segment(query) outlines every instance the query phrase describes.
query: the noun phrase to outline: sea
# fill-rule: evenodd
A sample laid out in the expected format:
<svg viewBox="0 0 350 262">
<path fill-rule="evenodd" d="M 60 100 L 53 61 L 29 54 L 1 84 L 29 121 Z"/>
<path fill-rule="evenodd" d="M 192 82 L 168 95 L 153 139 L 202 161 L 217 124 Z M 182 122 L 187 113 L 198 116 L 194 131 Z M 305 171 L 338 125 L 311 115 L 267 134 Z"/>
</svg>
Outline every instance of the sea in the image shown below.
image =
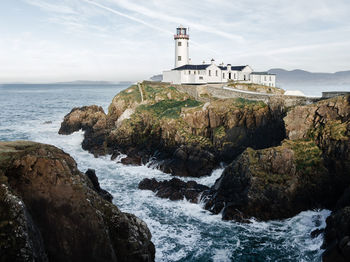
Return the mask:
<svg viewBox="0 0 350 262">
<path fill-rule="evenodd" d="M 89 168 L 95 169 L 102 188 L 108 190 L 114 197 L 113 202 L 124 212 L 133 213 L 146 222 L 152 234 L 152 240 L 156 247 L 156 261 L 195 261 L 202 262 L 213 261 L 217 262 L 236 261 L 248 262 L 261 261 L 321 261 L 321 254 L 322 234 L 313 239 L 310 234 L 313 230 L 325 228 L 325 219 L 331 212 L 327 210 L 311 210 L 303 212 L 289 219 L 264 222 L 259 222 L 252 218 L 248 224 L 221 220 L 221 215 L 214 215 L 202 208 L 204 203 L 193 204 L 185 200 L 179 201 L 173 201 L 157 198 L 153 192 L 138 189 L 138 183 L 145 178 L 155 178 L 159 180 L 171 179 L 170 175 L 163 173 L 149 165 L 137 166 L 126 166 L 120 163 L 120 159 L 112 161 L 109 155 L 97 158 L 82 149 L 83 132 L 79 131 L 71 135 L 59 135 L 58 130 L 65 115 L 70 112 L 72 108 L 87 105 L 101 105 L 106 112 L 113 97 L 119 92 L 128 87 L 128 84 L 103 85 L 75 85 L 13 84 L 11 85 L 0 85 L 0 141 L 29 140 L 55 145 L 71 155 L 77 163 L 80 170 L 84 172 Z M 209 177 L 192 178 L 199 183 L 211 186 L 223 171 L 223 167 L 213 171 Z"/>
</svg>

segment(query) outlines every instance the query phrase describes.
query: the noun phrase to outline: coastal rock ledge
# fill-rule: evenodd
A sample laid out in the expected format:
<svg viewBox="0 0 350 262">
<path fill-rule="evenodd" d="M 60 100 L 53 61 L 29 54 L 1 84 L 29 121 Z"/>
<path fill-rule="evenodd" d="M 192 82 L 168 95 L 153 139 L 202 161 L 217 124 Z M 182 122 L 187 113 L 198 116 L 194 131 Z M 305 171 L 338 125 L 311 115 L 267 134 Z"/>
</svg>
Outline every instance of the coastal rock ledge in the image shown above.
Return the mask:
<svg viewBox="0 0 350 262">
<path fill-rule="evenodd" d="M 54 146 L 24 141 L 0 142 L 0 261 L 146 261 L 154 261 L 155 253 L 155 248 L 151 240 L 151 234 L 145 223 L 134 215 L 121 212 L 115 205 L 104 199 L 100 194 L 105 192 L 98 188 L 96 182 L 92 183 L 88 176 L 80 172 L 75 161 L 70 156 Z"/>
</svg>

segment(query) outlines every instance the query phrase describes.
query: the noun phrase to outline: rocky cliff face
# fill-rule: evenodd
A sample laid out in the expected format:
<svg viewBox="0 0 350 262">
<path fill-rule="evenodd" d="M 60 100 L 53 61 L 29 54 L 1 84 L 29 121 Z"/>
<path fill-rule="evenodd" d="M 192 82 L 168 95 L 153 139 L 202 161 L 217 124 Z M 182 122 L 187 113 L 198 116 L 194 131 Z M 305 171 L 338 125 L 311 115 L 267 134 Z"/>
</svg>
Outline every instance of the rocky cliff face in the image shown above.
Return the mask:
<svg viewBox="0 0 350 262">
<path fill-rule="evenodd" d="M 221 161 L 230 162 L 249 146 L 258 149 L 279 144 L 285 135 L 282 117 L 284 113 L 279 107 L 273 108 L 262 102 L 257 102 L 241 99 L 216 99 L 205 93 L 207 102 L 201 102 L 169 85 L 165 84 L 144 82 L 138 85 L 132 86 L 117 95 L 110 105 L 108 114 L 104 115 L 99 108 L 93 106 L 75 109 L 65 117 L 60 130 L 60 134 L 69 134 L 80 128 L 86 131 L 83 147 L 96 154 L 122 152 L 131 155 L 138 155 L 137 158 L 148 159 L 153 156 L 162 161 L 160 167 L 166 172 L 181 176 L 197 176 L 208 175 L 215 166 Z M 101 121 L 96 121 L 96 115 Z M 193 167 L 202 167 L 202 169 Z"/>
<path fill-rule="evenodd" d="M 205 193 L 203 197 L 207 199 L 206 208 L 216 213 L 223 211 L 223 218 L 241 220 L 252 216 L 263 220 L 288 217 L 292 216 L 303 210 L 312 208 L 325 207 L 332 208 L 344 190 L 350 183 L 350 154 L 349 150 L 350 120 L 350 100 L 349 96 L 322 101 L 308 106 L 299 106 L 289 111 L 284 119 L 288 138 L 280 146 L 259 150 L 247 149 L 230 165 L 226 168 L 223 174 L 211 190 Z"/>
<path fill-rule="evenodd" d="M 121 212 L 117 207 L 102 198 L 96 191 L 102 190 L 92 183 L 87 176 L 79 171 L 74 160 L 66 153 L 52 146 L 37 143 L 21 141 L 17 142 L 0 142 L 0 261 L 128 261 L 153 261 L 155 252 L 154 246 L 150 240 L 151 235 L 145 223 L 133 215 Z"/>
<path fill-rule="evenodd" d="M 324 242 L 322 247 L 326 249 L 323 255 L 323 262 L 341 262 L 350 261 L 350 187 L 344 193 L 337 203 L 335 210 L 332 213 L 326 220 L 327 224 L 324 235 Z"/>
</svg>

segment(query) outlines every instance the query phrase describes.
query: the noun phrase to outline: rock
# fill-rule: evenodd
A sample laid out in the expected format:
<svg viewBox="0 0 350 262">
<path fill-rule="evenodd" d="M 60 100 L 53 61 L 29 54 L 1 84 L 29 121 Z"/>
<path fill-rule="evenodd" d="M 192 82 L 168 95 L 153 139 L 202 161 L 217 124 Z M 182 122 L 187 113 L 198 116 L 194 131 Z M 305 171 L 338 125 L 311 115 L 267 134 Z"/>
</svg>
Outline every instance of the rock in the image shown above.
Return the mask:
<svg viewBox="0 0 350 262">
<path fill-rule="evenodd" d="M 103 198 L 109 202 L 112 203 L 113 197 L 109 192 L 101 188 L 97 177 L 94 169 L 88 169 L 85 173 L 92 183 L 93 187 L 94 190 Z"/>
<path fill-rule="evenodd" d="M 215 156 L 211 153 L 198 147 L 181 146 L 175 151 L 172 157 L 162 161 L 160 165 L 161 170 L 166 173 L 170 173 L 176 176 L 185 176 L 198 177 L 210 175 L 212 171 L 216 165 Z"/>
<path fill-rule="evenodd" d="M 329 184 L 332 180 L 325 167 L 324 167 L 321 150 L 312 142 L 297 141 L 299 142 L 285 140 L 281 146 L 259 150 L 247 149 L 231 164 L 225 169 L 221 177 L 217 180 L 212 188 L 208 191 L 204 192 L 202 197 L 206 201 L 205 208 L 217 214 L 222 212 L 223 219 L 243 221 L 248 218 L 254 217 L 260 220 L 280 219 L 291 217 L 304 210 L 326 206 L 333 192 L 329 192 Z"/>
<path fill-rule="evenodd" d="M 97 155 L 109 153 L 114 155 L 118 152 L 126 154 L 130 157 L 123 160 L 125 164 L 138 164 L 147 162 L 151 156 L 160 157 L 156 159 L 161 161 L 160 167 L 163 171 L 182 176 L 202 176 L 209 175 L 214 168 L 221 162 L 231 162 L 248 147 L 258 149 L 278 145 L 285 136 L 284 124 L 282 119 L 285 111 L 278 106 L 270 107 L 266 103 L 241 99 L 212 99 L 208 96 L 206 103 L 200 101 L 184 92 L 179 91 L 181 87 L 176 88 L 167 83 L 145 82 L 134 85 L 123 91 L 113 98 L 106 116 L 101 108 L 94 106 L 73 109 L 64 119 L 60 130 L 60 134 L 68 134 L 83 128 L 85 132 L 82 147 Z"/>
<path fill-rule="evenodd" d="M 313 238 L 317 238 L 319 235 L 324 233 L 324 229 L 316 229 L 312 231 L 310 235 L 312 239 Z"/>
<path fill-rule="evenodd" d="M 191 181 L 185 182 L 177 178 L 174 178 L 170 180 L 160 181 L 155 180 L 157 179 L 152 179 L 144 178 L 139 184 L 138 188 L 144 190 L 150 190 L 156 192 L 156 196 L 163 198 L 168 198 L 171 200 L 181 200 L 185 198 L 189 201 L 193 203 L 197 203 L 199 195 L 204 191 L 208 189 L 208 187 L 197 183 L 195 181 Z"/>
<path fill-rule="evenodd" d="M 82 145 L 83 149 L 95 154 L 96 155 L 102 155 L 107 153 L 104 147 L 105 138 L 107 125 L 106 119 L 106 115 L 101 107 L 94 105 L 91 106 L 85 106 L 80 108 L 76 108 L 72 109 L 70 113 L 65 116 L 63 121 L 59 130 L 59 134 L 68 135 L 72 133 L 81 129 L 84 131 L 84 139 Z"/>
<path fill-rule="evenodd" d="M 30 142 L 19 141 L 15 142 L 0 142 L 0 261 L 139 261 L 153 261 L 155 252 L 150 233 L 145 223 L 133 215 L 121 212 L 117 207 L 102 198 L 96 191 L 99 187 L 92 175 L 92 183 L 88 177 L 79 171 L 75 162 L 68 154 L 53 146 Z"/>
<path fill-rule="evenodd" d="M 327 225 L 325 231 L 323 248 L 327 248 L 323 254 L 322 258 L 324 262 L 341 262 L 350 261 L 350 207 L 348 206 L 335 212 L 330 216 L 326 219 Z"/>
</svg>

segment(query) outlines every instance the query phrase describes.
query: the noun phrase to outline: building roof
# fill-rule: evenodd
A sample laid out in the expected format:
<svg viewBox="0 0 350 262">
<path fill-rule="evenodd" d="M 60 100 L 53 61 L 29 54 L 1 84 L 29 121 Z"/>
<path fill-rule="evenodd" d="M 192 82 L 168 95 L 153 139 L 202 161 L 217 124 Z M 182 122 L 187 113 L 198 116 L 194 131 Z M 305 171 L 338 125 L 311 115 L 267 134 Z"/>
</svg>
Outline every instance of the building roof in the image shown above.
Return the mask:
<svg viewBox="0 0 350 262">
<path fill-rule="evenodd" d="M 231 70 L 236 71 L 240 71 L 244 69 L 247 65 L 242 65 L 244 66 L 231 66 Z M 218 67 L 222 70 L 227 70 L 227 66 L 220 66 Z"/>
<path fill-rule="evenodd" d="M 268 72 L 253 72 L 250 74 L 259 75 L 274 75 L 276 74 L 272 74 Z"/>
<path fill-rule="evenodd" d="M 204 70 L 212 64 L 204 64 L 196 65 L 188 64 L 172 69 L 175 70 Z M 244 69 L 248 65 L 244 65 L 242 66 L 231 66 L 231 70 L 236 71 L 240 71 Z M 227 66 L 217 66 L 222 70 L 227 70 Z"/>
<path fill-rule="evenodd" d="M 188 65 L 184 65 L 173 69 L 174 70 L 203 70 L 210 66 L 210 64 L 204 64 L 198 65 L 186 64 Z"/>
</svg>

